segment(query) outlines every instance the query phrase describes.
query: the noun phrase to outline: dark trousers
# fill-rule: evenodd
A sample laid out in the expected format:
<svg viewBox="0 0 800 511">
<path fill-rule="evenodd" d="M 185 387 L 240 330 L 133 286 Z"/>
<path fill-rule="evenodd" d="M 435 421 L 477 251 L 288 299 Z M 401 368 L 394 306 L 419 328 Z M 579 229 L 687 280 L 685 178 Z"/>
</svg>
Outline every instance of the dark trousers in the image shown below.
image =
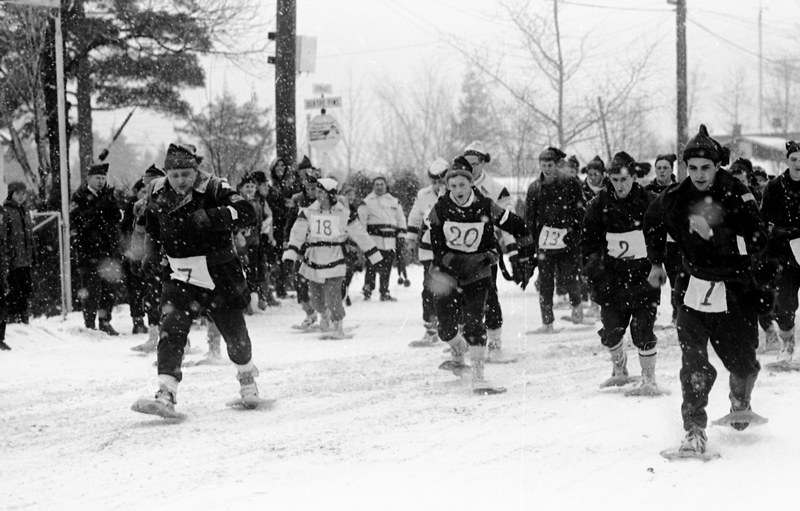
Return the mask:
<svg viewBox="0 0 800 511">
<path fill-rule="evenodd" d="M 3 297 L 1 292 L 0 295 L 0 341 L 4 341 L 6 332 L 7 320 L 7 307 L 6 303 L 7 301 L 7 297 Z"/>
<path fill-rule="evenodd" d="M 182 378 L 181 366 L 188 335 L 193 319 L 206 312 L 217 327 L 226 343 L 228 355 L 231 361 L 238 365 L 248 364 L 252 357 L 251 343 L 243 314 L 244 304 L 244 297 L 225 297 L 213 291 L 169 279 L 163 284 L 161 297 L 162 309 L 160 340 L 158 344 L 158 373 L 175 377 L 180 382 Z"/>
<path fill-rule="evenodd" d="M 10 270 L 7 278 L 9 287 L 6 302 L 8 317 L 13 321 L 22 321 L 26 322 L 28 318 L 28 303 L 32 288 L 31 271 L 31 267 L 22 267 L 20 268 L 14 268 Z"/>
<path fill-rule="evenodd" d="M 160 287 L 160 278 L 154 276 L 147 272 L 140 276 L 135 274 L 130 271 L 130 265 L 125 263 L 126 275 L 126 279 L 130 312 L 132 318 L 142 318 L 147 315 L 149 325 L 153 326 L 159 324 L 160 318 L 159 301 Z"/>
<path fill-rule="evenodd" d="M 717 372 L 709 362 L 707 349 L 709 341 L 725 367 L 731 374 L 732 379 L 737 378 L 743 380 L 755 379 L 761 368 L 756 355 L 758 343 L 757 313 L 748 296 L 754 294 L 755 289 L 742 284 L 726 283 L 728 312 L 722 313 L 703 313 L 682 305 L 678 312 L 677 323 L 678 337 L 682 352 L 682 364 L 680 375 L 683 399 L 681 410 L 684 428 L 687 432 L 693 424 L 705 428 L 708 420 L 705 408 L 708 403 L 708 396 L 716 378 Z"/>
<path fill-rule="evenodd" d="M 459 320 L 464 321 L 464 338 L 469 346 L 486 346 L 487 342 L 486 329 L 484 322 L 484 314 L 487 296 L 492 283 L 488 277 L 461 287 L 462 293 L 454 291 L 446 295 L 437 297 L 435 302 L 437 315 L 439 320 L 438 333 L 441 340 L 448 341 L 457 336 Z"/>
<path fill-rule="evenodd" d="M 602 345 L 609 349 L 615 347 L 621 342 L 625 332 L 629 325 L 633 344 L 642 352 L 653 350 L 658 342 L 653 330 L 658 308 L 654 305 L 647 305 L 642 307 L 627 307 L 605 306 L 601 307 L 601 320 L 603 326 L 599 332 Z"/>
<path fill-rule="evenodd" d="M 376 274 L 379 275 L 379 290 L 381 295 L 385 295 L 389 294 L 389 283 L 390 275 L 393 264 L 395 254 L 395 250 L 379 250 L 383 258 L 378 264 L 372 264 L 367 259 L 366 266 L 366 272 L 364 286 L 363 290 L 371 293 L 375 287 L 375 280 Z"/>
<path fill-rule="evenodd" d="M 432 292 L 429 290 L 427 285 L 423 285 L 422 294 L 421 292 L 422 301 L 423 321 L 427 323 L 433 321 L 437 316 L 435 304 L 435 298 Z M 423 282 L 426 283 L 428 282 L 429 271 L 432 263 L 432 261 L 422 261 L 421 263 L 423 267 L 424 275 Z"/>
<path fill-rule="evenodd" d="M 775 319 L 780 329 L 786 331 L 791 330 L 795 325 L 795 318 L 798 305 L 798 289 L 800 289 L 800 269 L 788 265 L 783 267 L 776 280 L 777 288 L 777 293 L 774 314 Z"/>
<path fill-rule="evenodd" d="M 545 325 L 554 323 L 553 304 L 553 296 L 556 285 L 556 278 L 558 278 L 558 287 L 568 293 L 571 305 L 576 306 L 581 303 L 580 288 L 578 277 L 577 261 L 572 251 L 567 250 L 559 252 L 540 251 L 538 266 L 539 272 L 538 280 L 539 288 L 539 297 L 542 320 Z"/>
<path fill-rule="evenodd" d="M 503 318 L 502 311 L 499 299 L 496 281 L 497 281 L 498 269 L 498 265 L 493 265 L 491 269 L 492 273 L 491 284 L 487 292 L 485 317 L 486 329 L 493 330 L 501 328 L 503 324 Z"/>
<path fill-rule="evenodd" d="M 78 268 L 80 280 L 80 288 L 77 295 L 81 296 L 83 315 L 86 326 L 93 326 L 98 311 L 103 311 L 105 315 L 104 319 L 110 320 L 114 302 L 114 291 L 111 283 L 102 276 L 99 270 L 100 262 L 88 263 Z"/>
<path fill-rule="evenodd" d="M 667 274 L 671 289 L 672 318 L 674 321 L 677 317 L 678 310 L 683 302 L 683 296 L 679 284 L 679 277 L 682 272 L 682 256 L 676 242 L 667 242 L 666 247 L 664 266 Z"/>
</svg>

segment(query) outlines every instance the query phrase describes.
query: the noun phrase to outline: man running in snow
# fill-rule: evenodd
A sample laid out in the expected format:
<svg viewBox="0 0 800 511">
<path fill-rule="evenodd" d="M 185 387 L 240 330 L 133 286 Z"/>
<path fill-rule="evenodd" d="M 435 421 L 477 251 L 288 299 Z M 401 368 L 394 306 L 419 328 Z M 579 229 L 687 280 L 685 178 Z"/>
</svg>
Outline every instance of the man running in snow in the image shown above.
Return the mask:
<svg viewBox="0 0 800 511">
<path fill-rule="evenodd" d="M 520 239 L 520 264 L 527 264 L 532 245 L 523 220 L 482 195 L 472 187 L 473 169 L 465 157 L 457 157 L 446 175 L 448 193 L 438 200 L 430 214 L 430 225 L 433 260 L 429 285 L 436 296 L 436 309 L 439 320 L 438 332 L 440 339 L 450 345 L 451 359 L 439 367 L 460 376 L 466 367 L 463 357 L 469 347 L 472 366 L 472 385 L 477 392 L 503 392 L 485 381 L 484 372 L 487 338 L 484 320 L 487 296 L 492 285 L 492 268 L 499 258 L 494 237 L 495 225 Z M 459 317 L 465 322 L 463 337 L 458 332 Z M 530 274 L 525 267 L 523 274 Z"/>
<path fill-rule="evenodd" d="M 599 331 L 601 342 L 610 352 L 612 361 L 612 377 L 600 386 L 623 386 L 631 381 L 626 367 L 627 357 L 624 351 L 623 336 L 629 326 L 634 345 L 638 348 L 642 379 L 641 386 L 631 394 L 660 395 L 655 378 L 656 346 L 657 340 L 653 331 L 660 295 L 659 289 L 651 287 L 647 280 L 650 270 L 643 231 L 644 214 L 655 195 L 642 188 L 635 180 L 636 161 L 625 152 L 618 152 L 613 158 L 608 169 L 608 184 L 588 203 L 581 238 L 581 250 L 585 273 L 591 284 L 593 301 L 600 304 L 603 328 Z"/>
<path fill-rule="evenodd" d="M 767 233 L 752 192 L 720 167 L 728 162 L 728 150 L 710 137 L 705 126 L 701 125 L 698 134 L 689 141 L 683 152 L 689 178 L 663 192 L 648 208 L 644 225 L 648 256 L 652 266 L 648 279 L 654 287 L 662 286 L 668 278 L 663 266 L 667 234 L 673 238 L 681 251 L 684 267 L 689 275 L 683 300 L 677 316 L 677 333 L 682 352 L 680 377 L 683 399 L 681 410 L 686 435 L 679 449 L 688 455 L 701 455 L 705 452 L 708 396 L 718 373 L 709 362 L 707 347 L 709 341 L 729 373 L 731 412 L 750 410 L 751 394 L 760 369 L 756 354 L 758 343 L 757 316 L 764 305 L 765 295 L 758 286 L 770 279 L 752 257 L 761 253 L 767 244 Z M 750 422 L 731 424 L 738 429 L 744 429 Z M 753 275 L 760 276 L 756 283 Z"/>
<path fill-rule="evenodd" d="M 236 365 L 240 387 L 241 403 L 248 408 L 256 407 L 260 401 L 255 381 L 258 371 L 252 361 L 250 340 L 243 313 L 250 298 L 242 267 L 233 244 L 231 233 L 234 229 L 254 223 L 255 217 L 252 205 L 229 187 L 228 183 L 198 169 L 201 158 L 195 156 L 195 146 L 170 144 L 165 160 L 166 177 L 156 179 L 149 185 L 144 213 L 142 217 L 152 250 L 146 257 L 164 257 L 166 261 L 161 293 L 161 335 L 157 351 L 159 388 L 153 400 L 142 399 L 134 403 L 133 409 L 138 412 L 174 417 L 178 385 L 182 378 L 181 365 L 188 335 L 193 318 L 203 313 L 209 314 L 225 339 L 230 360 Z"/>
</svg>

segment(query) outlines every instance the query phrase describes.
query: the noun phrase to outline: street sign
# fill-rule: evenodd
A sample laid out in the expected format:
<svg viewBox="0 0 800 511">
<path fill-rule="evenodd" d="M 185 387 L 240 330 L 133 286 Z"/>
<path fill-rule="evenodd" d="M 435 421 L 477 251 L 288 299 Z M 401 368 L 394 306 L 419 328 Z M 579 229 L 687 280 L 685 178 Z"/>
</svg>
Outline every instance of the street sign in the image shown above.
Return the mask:
<svg viewBox="0 0 800 511">
<path fill-rule="evenodd" d="M 327 98 L 320 98 L 304 99 L 305 109 L 319 109 L 326 108 L 341 107 L 342 103 L 342 97 L 333 97 Z"/>
<path fill-rule="evenodd" d="M 332 84 L 312 84 L 312 92 L 315 94 L 332 94 Z"/>
<path fill-rule="evenodd" d="M 11 3 L 24 4 L 24 5 L 45 7 L 54 8 L 59 8 L 61 5 L 61 0 L 5 0 L 6 2 Z"/>
<path fill-rule="evenodd" d="M 325 152 L 332 150 L 339 142 L 341 135 L 341 129 L 336 119 L 331 116 L 326 114 L 316 116 L 310 120 L 308 127 L 309 144 L 314 149 Z"/>
</svg>

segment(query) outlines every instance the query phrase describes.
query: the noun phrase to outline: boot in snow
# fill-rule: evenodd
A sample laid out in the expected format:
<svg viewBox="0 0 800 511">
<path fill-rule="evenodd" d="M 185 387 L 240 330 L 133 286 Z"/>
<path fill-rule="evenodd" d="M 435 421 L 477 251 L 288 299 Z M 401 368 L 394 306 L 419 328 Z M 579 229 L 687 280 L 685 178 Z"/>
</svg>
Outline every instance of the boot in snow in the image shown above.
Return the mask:
<svg viewBox="0 0 800 511">
<path fill-rule="evenodd" d="M 693 454 L 697 455 L 704 454 L 706 450 L 707 437 L 704 429 L 696 425 L 692 425 L 686 434 L 686 435 L 679 448 L 679 452 L 686 454 Z"/>
<path fill-rule="evenodd" d="M 0 340 L 0 351 L 10 351 L 11 349 L 11 348 L 4 340 Z"/>
<path fill-rule="evenodd" d="M 502 328 L 495 329 L 487 330 L 487 350 L 486 363 L 503 364 L 517 362 L 517 357 L 511 356 L 502 349 Z"/>
<path fill-rule="evenodd" d="M 462 336 L 458 335 L 447 342 L 450 347 L 450 360 L 448 360 L 439 365 L 439 369 L 449 371 L 451 371 L 455 376 L 460 377 L 463 373 L 465 369 L 469 369 L 469 366 L 464 363 L 464 355 L 468 349 L 467 343 Z"/>
<path fill-rule="evenodd" d="M 148 333 L 148 329 L 144 323 L 143 318 L 139 317 L 135 317 L 137 318 L 132 318 L 133 324 L 132 334 L 139 334 Z"/>
<path fill-rule="evenodd" d="M 159 325 L 151 325 L 149 332 L 149 336 L 146 342 L 136 346 L 132 347 L 130 350 L 144 353 L 148 353 L 156 351 L 159 339 L 160 333 L 160 329 Z"/>
<path fill-rule="evenodd" d="M 425 335 L 419 340 L 413 341 L 408 345 L 411 347 L 431 347 L 435 345 L 439 340 L 437 329 L 437 322 L 435 319 L 432 321 L 424 323 L 425 331 Z"/>
<path fill-rule="evenodd" d="M 779 336 L 782 343 L 782 348 L 778 355 L 778 361 L 787 365 L 792 362 L 795 346 L 794 329 L 787 331 L 779 330 Z"/>
<path fill-rule="evenodd" d="M 487 350 L 487 346 L 469 346 L 471 365 L 471 385 L 473 393 L 482 395 L 497 394 L 506 392 L 506 388 L 497 386 L 487 381 L 484 374 L 485 366 L 484 366 Z"/>
<path fill-rule="evenodd" d="M 257 407 L 261 401 L 255 379 L 259 374 L 258 369 L 251 363 L 238 368 L 237 378 L 240 383 L 240 393 L 242 406 L 249 409 L 253 409 Z"/>
<path fill-rule="evenodd" d="M 618 345 L 610 350 L 612 361 L 612 376 L 601 384 L 600 388 L 615 386 L 621 387 L 633 381 L 629 375 L 626 367 L 627 361 L 627 356 L 623 350 L 623 344 L 621 341 Z"/>
<path fill-rule="evenodd" d="M 657 386 L 655 376 L 656 354 L 654 349 L 652 354 L 647 354 L 639 353 L 639 360 L 642 373 L 642 380 L 640 386 L 632 390 L 625 393 L 626 396 L 659 396 L 664 394 L 665 392 Z"/>
<path fill-rule="evenodd" d="M 117 336 L 120 334 L 111 326 L 109 319 L 99 319 L 98 330 L 105 332 L 108 336 Z"/>
<path fill-rule="evenodd" d="M 134 411 L 147 414 L 156 415 L 166 418 L 176 418 L 181 419 L 186 417 L 186 415 L 176 411 L 174 407 L 177 402 L 176 397 L 178 382 L 174 377 L 166 375 L 159 375 L 159 389 L 153 399 L 143 398 L 138 400 L 130 407 Z"/>
</svg>

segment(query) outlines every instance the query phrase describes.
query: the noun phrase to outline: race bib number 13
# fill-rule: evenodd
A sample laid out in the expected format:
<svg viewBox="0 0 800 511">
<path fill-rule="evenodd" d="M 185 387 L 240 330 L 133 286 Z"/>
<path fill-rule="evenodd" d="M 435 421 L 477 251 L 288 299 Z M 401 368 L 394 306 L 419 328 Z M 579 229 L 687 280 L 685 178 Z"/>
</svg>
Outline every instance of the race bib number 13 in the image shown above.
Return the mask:
<svg viewBox="0 0 800 511">
<path fill-rule="evenodd" d="M 684 305 L 700 312 L 717 313 L 727 312 L 726 286 L 724 282 L 720 282 L 706 281 L 690 275 L 690 278 L 684 299 Z"/>
<path fill-rule="evenodd" d="M 216 287 L 210 274 L 205 256 L 196 256 L 185 258 L 177 258 L 167 257 L 172 271 L 170 276 L 172 279 L 206 289 L 212 290 Z"/>
<path fill-rule="evenodd" d="M 476 252 L 482 239 L 484 228 L 484 222 L 461 222 L 445 221 L 443 226 L 446 245 L 450 248 L 469 253 Z"/>
<path fill-rule="evenodd" d="M 566 248 L 564 241 L 567 233 L 567 228 L 553 228 L 548 226 L 544 226 L 540 232 L 538 243 L 540 249 L 550 250 L 554 250 Z"/>
</svg>

